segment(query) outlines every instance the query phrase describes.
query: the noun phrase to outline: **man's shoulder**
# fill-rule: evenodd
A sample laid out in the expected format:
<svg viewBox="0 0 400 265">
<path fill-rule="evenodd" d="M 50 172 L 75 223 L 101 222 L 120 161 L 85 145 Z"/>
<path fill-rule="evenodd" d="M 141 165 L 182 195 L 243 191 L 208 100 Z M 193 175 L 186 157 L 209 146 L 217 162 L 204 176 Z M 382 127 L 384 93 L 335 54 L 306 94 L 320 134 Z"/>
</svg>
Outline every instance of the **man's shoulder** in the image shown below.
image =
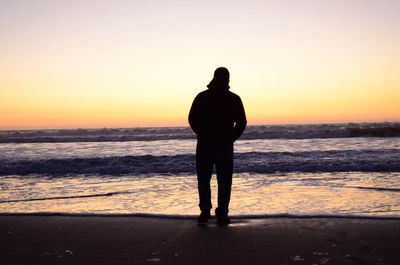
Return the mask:
<svg viewBox="0 0 400 265">
<path fill-rule="evenodd" d="M 234 93 L 235 92 L 228 91 L 228 92 L 231 97 L 232 98 L 237 101 L 241 101 L 241 100 L 240 96 Z"/>
<path fill-rule="evenodd" d="M 196 97 L 196 100 L 202 100 L 200 101 L 207 100 L 213 95 L 210 95 L 210 91 L 207 89 L 206 90 L 199 92 Z"/>
<path fill-rule="evenodd" d="M 197 96 L 204 96 L 208 94 L 209 94 L 209 90 L 207 88 L 206 90 L 202 90 L 204 91 L 199 92 Z"/>
<path fill-rule="evenodd" d="M 196 98 L 200 99 L 203 98 L 215 97 L 215 96 L 219 97 L 221 96 L 225 97 L 228 96 L 231 100 L 236 101 L 241 101 L 241 100 L 240 96 L 228 90 L 229 91 L 224 92 L 221 94 L 216 94 L 214 91 L 214 93 L 208 89 L 207 89 L 203 91 L 202 91 L 197 94 Z"/>
</svg>

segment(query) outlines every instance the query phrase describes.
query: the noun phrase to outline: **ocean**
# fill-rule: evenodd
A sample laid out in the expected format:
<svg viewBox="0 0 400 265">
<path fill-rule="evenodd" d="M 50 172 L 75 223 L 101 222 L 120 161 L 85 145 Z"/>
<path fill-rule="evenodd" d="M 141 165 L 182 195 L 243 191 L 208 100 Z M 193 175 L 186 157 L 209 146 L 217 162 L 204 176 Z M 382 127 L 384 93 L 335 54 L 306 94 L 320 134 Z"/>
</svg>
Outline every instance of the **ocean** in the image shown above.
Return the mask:
<svg viewBox="0 0 400 265">
<path fill-rule="evenodd" d="M 195 134 L 187 127 L 171 127 L 167 128 L 124 128 L 0 131 L 0 214 L 14 214 L 129 215 L 148 215 L 189 216 L 198 214 L 197 187 L 195 168 Z M 400 219 L 400 123 L 349 123 L 345 124 L 280 125 L 248 126 L 244 134 L 235 144 L 234 175 L 230 214 L 237 217 L 294 216 L 392 217 Z M 216 202 L 216 179 L 214 174 L 212 181 L 214 207 Z"/>
</svg>

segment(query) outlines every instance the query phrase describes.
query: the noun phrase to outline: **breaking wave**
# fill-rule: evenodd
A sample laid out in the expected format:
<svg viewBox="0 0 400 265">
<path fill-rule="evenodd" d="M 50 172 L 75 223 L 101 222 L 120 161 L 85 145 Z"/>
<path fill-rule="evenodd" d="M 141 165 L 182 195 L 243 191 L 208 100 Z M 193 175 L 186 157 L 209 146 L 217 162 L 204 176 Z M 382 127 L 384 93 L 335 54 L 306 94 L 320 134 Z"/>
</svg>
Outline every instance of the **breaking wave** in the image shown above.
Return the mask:
<svg viewBox="0 0 400 265">
<path fill-rule="evenodd" d="M 354 171 L 375 172 L 400 172 L 400 149 L 383 149 L 381 150 L 343 150 L 296 152 L 252 152 L 235 154 L 235 172 L 264 173 L 287 172 L 350 172 Z M 75 174 L 117 175 L 130 174 L 172 174 L 195 173 L 195 157 L 192 153 L 168 156 L 154 156 L 150 155 L 136 156 L 126 156 L 91 158 L 75 158 L 32 160 L 0 160 L 0 175 L 13 175 L 46 174 L 52 175 Z"/>
</svg>

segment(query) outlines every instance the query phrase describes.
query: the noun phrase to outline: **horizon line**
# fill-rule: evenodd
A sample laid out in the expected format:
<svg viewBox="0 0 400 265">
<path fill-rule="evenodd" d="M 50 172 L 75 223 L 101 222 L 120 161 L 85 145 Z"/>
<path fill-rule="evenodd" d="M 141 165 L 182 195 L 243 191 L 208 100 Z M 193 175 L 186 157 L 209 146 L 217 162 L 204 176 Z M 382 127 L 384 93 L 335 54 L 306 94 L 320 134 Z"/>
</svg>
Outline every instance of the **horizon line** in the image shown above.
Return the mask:
<svg viewBox="0 0 400 265">
<path fill-rule="evenodd" d="M 101 129 L 119 129 L 150 128 L 184 128 L 191 127 L 188 125 L 177 125 L 165 126 L 159 125 L 161 126 L 153 125 L 155 126 L 147 125 L 149 126 L 143 125 L 144 126 L 137 125 L 139 126 L 117 127 L 119 126 L 111 127 L 106 127 L 108 126 L 100 127 L 96 126 L 90 127 L 47 127 L 46 126 L 42 127 L 22 128 L 24 127 L 13 127 L 9 128 L 5 127 L 4 128 L 0 127 L 0 131 L 27 131 L 48 130 L 76 130 L 83 129 L 81 130 L 88 129 L 92 130 Z M 380 124 L 389 123 L 400 123 L 400 118 L 395 120 L 363 121 L 351 121 L 343 122 L 345 121 L 335 122 L 319 122 L 289 123 L 251 123 L 246 126 L 277 126 L 298 125 L 321 125 L 328 124 L 326 125 L 333 124 L 367 124 L 382 123 Z"/>
</svg>

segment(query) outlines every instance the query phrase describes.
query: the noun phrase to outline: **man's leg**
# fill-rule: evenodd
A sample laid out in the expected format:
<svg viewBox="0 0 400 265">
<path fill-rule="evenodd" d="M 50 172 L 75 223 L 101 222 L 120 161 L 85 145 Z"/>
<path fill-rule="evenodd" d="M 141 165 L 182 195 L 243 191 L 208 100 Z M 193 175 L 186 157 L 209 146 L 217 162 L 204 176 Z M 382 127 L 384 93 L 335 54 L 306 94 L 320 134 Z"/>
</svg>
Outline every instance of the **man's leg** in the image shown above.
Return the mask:
<svg viewBox="0 0 400 265">
<path fill-rule="evenodd" d="M 205 213 L 209 213 L 212 207 L 211 200 L 211 195 L 210 182 L 212 175 L 213 165 L 212 156 L 210 148 L 208 144 L 198 142 L 196 150 L 196 166 L 198 186 L 199 200 L 199 206 L 201 211 Z"/>
<path fill-rule="evenodd" d="M 233 144 L 228 144 L 226 145 L 222 145 L 218 146 L 218 149 L 216 159 L 216 170 L 218 185 L 218 207 L 216 211 L 217 216 L 227 217 L 229 210 L 229 204 L 231 195 L 231 191 L 233 170 Z"/>
</svg>

